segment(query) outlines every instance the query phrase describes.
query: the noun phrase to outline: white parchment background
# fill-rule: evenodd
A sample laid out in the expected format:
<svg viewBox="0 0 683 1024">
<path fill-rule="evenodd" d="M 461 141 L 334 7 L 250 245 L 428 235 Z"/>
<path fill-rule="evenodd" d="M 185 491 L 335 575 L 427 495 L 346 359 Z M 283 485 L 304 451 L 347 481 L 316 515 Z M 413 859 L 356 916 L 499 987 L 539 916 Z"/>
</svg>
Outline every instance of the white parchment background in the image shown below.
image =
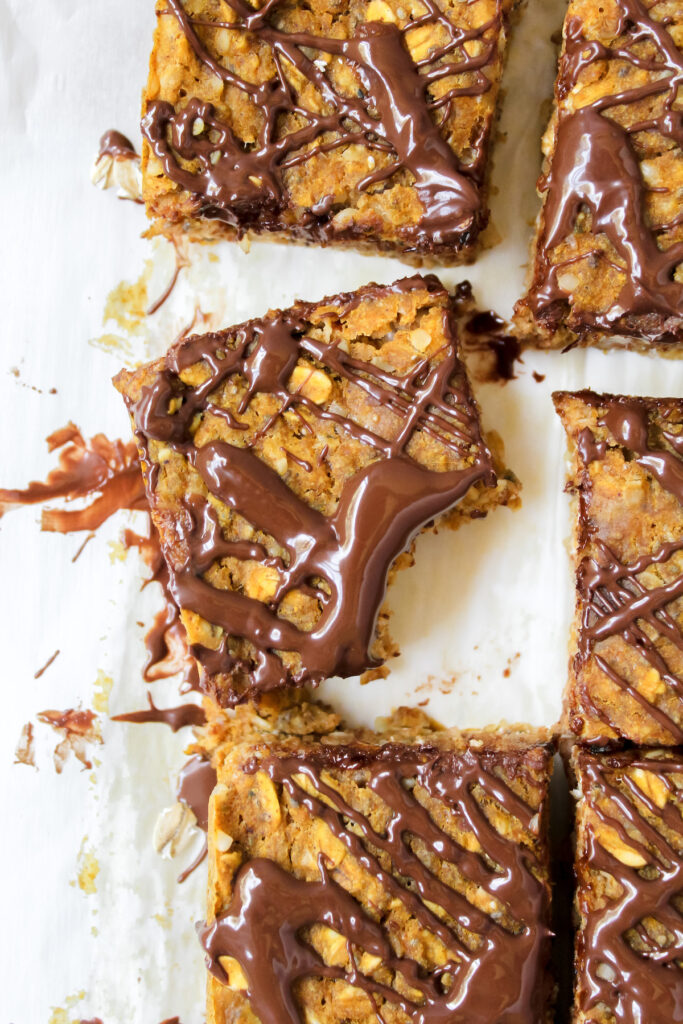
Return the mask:
<svg viewBox="0 0 683 1024">
<path fill-rule="evenodd" d="M 134 517 L 122 515 L 105 526 L 74 565 L 71 561 L 82 537 L 39 534 L 37 509 L 15 511 L 0 521 L 2 688 L 0 731 L 2 928 L 0 932 L 0 1024 L 62 1024 L 98 1015 L 107 1024 L 153 1024 L 175 1014 L 186 1024 L 203 1022 L 203 965 L 192 924 L 202 913 L 203 878 L 201 870 L 180 889 L 174 882 L 178 867 L 153 853 L 150 838 L 157 812 L 169 803 L 185 740 L 161 727 L 103 723 L 104 741 L 91 774 L 72 761 L 58 777 L 49 752 L 56 739 L 46 726 L 36 726 L 39 771 L 12 762 L 21 726 L 43 708 L 91 707 L 98 671 L 112 677 L 111 713 L 144 706 L 142 627 L 159 600 L 151 590 L 139 595 L 141 572 L 136 556 L 111 561 L 111 544 Z M 125 357 L 88 343 L 106 331 L 124 335 L 102 319 L 106 296 L 121 279 L 136 280 L 153 248 L 139 237 L 145 225 L 143 210 L 90 187 L 87 173 L 102 130 L 116 126 L 138 142 L 138 107 L 154 22 L 152 0 L 0 0 L 0 103 L 2 247 L 0 346 L 0 486 L 21 486 L 51 467 L 42 439 L 71 418 L 88 434 L 128 435 L 127 417 L 109 382 Z M 552 389 L 583 386 L 656 395 L 681 393 L 681 365 L 623 353 L 574 352 L 566 356 L 526 354 L 516 382 L 477 388 L 487 425 L 504 435 L 508 461 L 524 482 L 524 508 L 516 514 L 503 510 L 454 534 L 446 531 L 419 540 L 416 567 L 400 577 L 393 591 L 394 633 L 403 650 L 388 679 L 360 689 L 355 681 L 331 682 L 323 690 L 355 721 L 369 721 L 402 702 L 429 700 L 426 710 L 446 724 L 478 726 L 504 718 L 548 725 L 557 719 L 564 680 L 571 588 L 564 544 L 569 532 L 567 501 L 563 495 L 563 439 L 549 399 Z M 480 305 L 507 315 L 521 290 L 535 198 L 542 102 L 551 92 L 555 58 L 549 36 L 562 24 L 563 0 L 531 0 L 511 44 L 500 142 L 495 153 L 493 219 L 502 241 L 468 270 L 443 272 L 447 284 L 470 276 Z M 133 360 L 162 350 L 191 318 L 195 302 L 228 325 L 299 297 L 314 298 L 375 280 L 387 283 L 409 271 L 396 261 L 262 244 L 245 254 L 235 246 L 217 246 L 218 262 L 198 253 L 171 300 L 130 342 Z M 149 297 L 159 293 L 172 263 L 161 242 Z M 76 884 L 79 870 L 88 863 L 98 869 L 89 895 Z M 172 687 L 152 690 L 159 703 L 177 702 Z M 32 676 L 57 648 L 62 653 L 39 680 Z"/>
</svg>

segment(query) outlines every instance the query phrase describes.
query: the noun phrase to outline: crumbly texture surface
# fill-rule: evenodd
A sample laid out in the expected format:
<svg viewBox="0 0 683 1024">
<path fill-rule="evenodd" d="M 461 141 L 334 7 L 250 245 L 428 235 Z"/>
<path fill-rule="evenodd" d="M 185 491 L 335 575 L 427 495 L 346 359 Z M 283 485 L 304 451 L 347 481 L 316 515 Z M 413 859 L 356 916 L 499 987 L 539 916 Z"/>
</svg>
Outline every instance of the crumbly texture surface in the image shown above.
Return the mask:
<svg viewBox="0 0 683 1024">
<path fill-rule="evenodd" d="M 683 761 L 680 750 L 633 749 L 623 753 L 598 755 L 583 751 L 574 754 L 573 765 L 577 780 L 576 843 L 576 908 L 578 927 L 576 942 L 576 984 L 573 1024 L 669 1024 L 680 1017 L 680 1000 L 683 983 L 683 948 L 680 937 L 683 924 L 683 835 L 681 808 L 683 804 Z"/>
<path fill-rule="evenodd" d="M 555 394 L 554 401 L 567 433 L 569 448 L 568 489 L 577 496 L 575 539 L 577 599 L 565 712 L 567 725 L 584 743 L 613 742 L 620 738 L 643 744 L 680 744 L 683 739 L 683 402 L 679 400 L 634 399 L 583 392 Z"/>
<path fill-rule="evenodd" d="M 679 88 L 683 79 L 683 6 L 667 0 L 646 5 L 643 0 L 569 0 L 555 94 L 555 109 L 543 139 L 544 169 L 538 185 L 543 202 L 532 259 L 530 288 L 517 308 L 517 325 L 533 346 L 556 347 L 579 344 L 621 345 L 679 355 L 683 347 L 683 161 Z"/>
<path fill-rule="evenodd" d="M 212 963 L 208 994 L 208 1024 L 266 1021 L 374 1024 L 380 1016 L 388 1024 L 442 1018 L 448 999 L 462 998 L 461 1020 L 550 1022 L 547 924 L 549 905 L 546 796 L 552 757 L 543 734 L 518 730 L 464 735 L 437 729 L 420 711 L 400 709 L 376 731 L 345 729 L 338 716 L 322 705 L 269 697 L 260 710 L 241 705 L 230 720 L 217 717 L 204 734 L 219 777 L 210 803 L 208 929 L 203 940 Z M 249 954 L 264 937 L 272 959 L 250 960 Z M 282 947 L 277 940 L 295 913 L 297 930 Z M 260 885 L 264 885 L 265 915 L 256 906 Z M 294 961 L 309 965 L 297 978 Z M 494 992 L 490 976 L 499 978 Z"/>
<path fill-rule="evenodd" d="M 398 254 L 414 262 L 457 262 L 471 260 L 479 233 L 487 222 L 486 171 L 506 39 L 507 18 L 515 0 L 370 0 L 311 0 L 273 0 L 253 7 L 236 0 L 157 0 L 157 24 L 143 104 L 143 193 L 153 232 L 196 239 L 268 237 L 280 240 L 349 246 L 365 251 Z"/>
<path fill-rule="evenodd" d="M 478 411 L 457 353 L 449 296 L 436 279 L 415 277 L 386 287 L 372 286 L 313 305 L 301 303 L 287 311 L 221 333 L 188 339 L 159 361 L 116 378 L 134 421 L 151 509 L 171 575 L 171 587 L 209 692 L 225 705 L 287 683 L 317 682 L 330 674 L 355 675 L 376 666 L 396 650 L 387 631 L 388 609 L 382 605 L 387 577 L 411 561 L 411 541 L 418 529 L 440 517 L 452 525 L 484 515 L 497 504 L 518 504 L 519 485 L 513 475 L 502 468 L 480 434 Z"/>
</svg>

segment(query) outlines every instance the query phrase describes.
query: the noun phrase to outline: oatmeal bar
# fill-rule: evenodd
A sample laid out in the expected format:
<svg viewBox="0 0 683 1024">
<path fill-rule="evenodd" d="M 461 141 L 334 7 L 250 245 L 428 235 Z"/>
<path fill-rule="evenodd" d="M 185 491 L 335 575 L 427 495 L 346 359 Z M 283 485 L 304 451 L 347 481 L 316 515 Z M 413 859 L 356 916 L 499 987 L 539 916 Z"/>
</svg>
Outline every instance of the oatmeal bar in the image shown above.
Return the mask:
<svg viewBox="0 0 683 1024">
<path fill-rule="evenodd" d="M 571 462 L 568 488 L 577 494 L 576 557 L 577 604 L 566 711 L 568 725 L 583 742 L 608 742 L 620 737 L 640 744 L 667 745 L 683 743 L 683 400 L 624 397 L 581 392 L 555 394 L 554 401 L 568 436 Z"/>
<path fill-rule="evenodd" d="M 683 1018 L 683 799 L 683 756 L 681 750 L 630 750 L 626 752 L 596 755 L 583 750 L 575 754 L 573 764 L 578 784 L 576 867 L 576 907 L 579 926 L 576 943 L 576 981 L 573 1024 L 673 1024 Z"/>
<path fill-rule="evenodd" d="M 677 0 L 600 0 L 570 0 L 564 28 L 564 42 L 556 87 L 555 109 L 544 139 L 546 162 L 539 186 L 544 202 L 540 217 L 530 291 L 518 306 L 519 322 L 536 335 L 534 343 L 546 347 L 573 344 L 615 344 L 614 336 L 628 335 L 630 347 L 680 352 L 683 339 L 683 138 L 679 97 L 683 82 L 683 5 Z"/>
<path fill-rule="evenodd" d="M 260 1021 L 264 1024 L 363 1024 L 448 1021 L 452 1024 L 543 1024 L 550 1021 L 548 852 L 547 845 L 547 792 L 552 756 L 539 734 L 520 732 L 462 735 L 438 730 L 419 712 L 401 708 L 380 733 L 342 730 L 337 717 L 320 705 L 301 704 L 270 715 L 242 705 L 213 756 L 219 780 L 210 802 L 208 924 L 199 930 L 210 967 L 207 1024 Z"/>
<path fill-rule="evenodd" d="M 508 15 L 516 0 L 369 0 L 310 0 L 271 0 L 251 6 L 242 0 L 157 0 L 157 25 L 143 105 L 143 193 L 154 233 L 189 233 L 191 238 L 247 238 L 265 235 L 278 240 L 343 245 L 367 251 L 400 254 L 415 262 L 461 262 L 472 258 L 479 233 L 487 222 L 486 169 L 504 53 Z"/>
<path fill-rule="evenodd" d="M 460 519 L 478 517 L 497 504 L 517 501 L 518 486 L 511 474 L 497 479 L 495 460 L 480 432 L 478 411 L 458 356 L 450 297 L 435 277 L 412 277 L 388 286 L 371 286 L 315 304 L 304 303 L 219 333 L 193 337 L 176 344 L 164 359 L 116 378 L 134 422 L 150 504 L 170 573 L 170 585 L 208 689 L 225 706 L 281 685 L 315 683 L 333 675 L 352 676 L 377 667 L 393 649 L 386 628 L 388 613 L 382 607 L 388 574 L 411 556 L 404 554 L 421 528 L 447 513 Z"/>
</svg>

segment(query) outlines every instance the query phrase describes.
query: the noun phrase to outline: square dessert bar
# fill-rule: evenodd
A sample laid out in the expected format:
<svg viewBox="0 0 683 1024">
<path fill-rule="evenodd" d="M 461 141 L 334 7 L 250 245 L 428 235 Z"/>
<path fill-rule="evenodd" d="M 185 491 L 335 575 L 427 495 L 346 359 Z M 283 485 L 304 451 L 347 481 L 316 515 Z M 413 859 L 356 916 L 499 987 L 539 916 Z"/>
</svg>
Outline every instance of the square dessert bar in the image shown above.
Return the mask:
<svg viewBox="0 0 683 1024">
<path fill-rule="evenodd" d="M 578 782 L 576 825 L 576 903 L 577 919 L 574 1024 L 670 1024 L 681 1019 L 683 1008 L 683 756 L 681 750 L 633 750 L 608 754 L 574 753 L 573 766 Z"/>
<path fill-rule="evenodd" d="M 535 334 L 534 343 L 546 347 L 573 344 L 613 344 L 615 335 L 630 336 L 630 347 L 678 350 L 683 342 L 683 150 L 680 97 L 683 80 L 683 6 L 680 2 L 632 0 L 570 0 L 564 27 L 564 40 L 555 93 L 555 109 L 544 139 L 545 166 L 539 185 L 544 204 L 540 214 L 530 290 L 517 309 L 520 325 Z"/>
<path fill-rule="evenodd" d="M 578 497 L 575 537 L 577 599 L 572 658 L 566 704 L 567 725 L 583 742 L 602 743 L 621 738 L 640 744 L 667 745 L 683 743 L 683 399 L 633 398 L 580 392 L 554 394 L 555 404 L 568 436 L 570 452 L 569 487 Z"/>
<path fill-rule="evenodd" d="M 170 574 L 170 585 L 207 688 L 225 706 L 286 684 L 315 684 L 332 675 L 352 676 L 377 667 L 393 649 L 386 627 L 388 614 L 383 604 L 388 575 L 411 557 L 404 554 L 421 528 L 448 513 L 453 521 L 478 517 L 497 504 L 517 501 L 518 485 L 510 473 L 498 478 L 494 456 L 481 435 L 478 411 L 458 355 L 451 298 L 434 276 L 410 278 L 278 312 L 219 333 L 193 337 L 174 345 L 165 358 L 116 379 L 131 414 L 141 454 L 147 493 Z"/>
<path fill-rule="evenodd" d="M 157 25 L 143 105 L 143 192 L 154 233 L 188 233 L 191 238 L 239 238 L 266 235 L 278 240 L 343 245 L 368 251 L 401 254 L 414 262 L 471 260 L 479 233 L 487 223 L 486 170 L 503 60 L 508 14 L 516 0 L 369 0 L 310 0 L 269 0 L 253 4 L 240 0 L 157 0 Z"/>
<path fill-rule="evenodd" d="M 537 734 L 456 734 L 435 730 L 421 713 L 402 708 L 380 733 L 343 731 L 336 716 L 318 705 L 299 705 L 270 716 L 243 705 L 213 755 L 219 781 L 210 801 L 208 924 L 199 930 L 210 967 L 207 1024 L 260 1021 L 276 1024 L 398 1024 L 446 1021 L 456 1024 L 543 1024 L 550 1021 L 548 848 L 547 843 L 547 793 L 552 755 Z"/>
</svg>

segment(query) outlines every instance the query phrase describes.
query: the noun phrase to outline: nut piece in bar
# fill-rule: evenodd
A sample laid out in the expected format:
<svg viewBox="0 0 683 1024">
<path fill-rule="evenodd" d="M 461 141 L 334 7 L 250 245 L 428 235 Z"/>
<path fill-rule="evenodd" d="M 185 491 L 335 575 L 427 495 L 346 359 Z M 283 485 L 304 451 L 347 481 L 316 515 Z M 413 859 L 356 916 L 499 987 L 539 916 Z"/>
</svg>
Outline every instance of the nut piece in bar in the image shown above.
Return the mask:
<svg viewBox="0 0 683 1024">
<path fill-rule="evenodd" d="M 544 138 L 545 167 L 539 186 L 544 203 L 540 216 L 529 292 L 517 307 L 519 326 L 531 334 L 531 343 L 545 347 L 563 347 L 573 344 L 615 344 L 615 336 L 628 336 L 628 347 L 680 352 L 683 341 L 683 136 L 680 101 L 683 78 L 683 3 L 634 0 L 570 0 L 564 27 L 564 40 L 555 93 L 555 109 Z"/>
<path fill-rule="evenodd" d="M 573 754 L 573 768 L 578 785 L 576 861 L 578 930 L 576 940 L 576 976 L 573 1024 L 673 1024 L 683 1017 L 683 775 L 682 750 L 632 749 L 622 753 L 596 754 L 580 749 Z"/>
<path fill-rule="evenodd" d="M 352 0 L 342 5 L 331 0 L 271 0 L 253 5 L 240 0 L 157 0 L 157 25 L 143 105 L 143 194 L 154 233 L 187 234 L 193 239 L 269 237 L 282 241 L 341 245 L 366 251 L 400 254 L 413 261 L 463 262 L 472 258 L 479 233 L 489 220 L 486 199 L 487 165 L 505 46 L 508 16 L 515 0 L 470 0 L 465 4 L 440 0 Z"/>
<path fill-rule="evenodd" d="M 632 398 L 583 392 L 554 394 L 555 405 L 567 432 L 570 454 L 568 489 L 577 495 L 577 517 L 575 531 L 577 603 L 566 706 L 566 724 L 583 742 L 606 743 L 619 738 L 642 744 L 671 745 L 683 743 L 683 399 Z"/>
<path fill-rule="evenodd" d="M 170 573 L 170 584 L 207 689 L 224 706 L 286 684 L 315 684 L 332 675 L 353 676 L 378 667 L 395 650 L 387 634 L 387 611 L 382 608 L 388 576 L 411 558 L 407 553 L 417 532 L 447 512 L 454 521 L 482 516 L 494 505 L 517 501 L 518 486 L 511 474 L 498 478 L 494 457 L 481 435 L 478 412 L 457 352 L 451 299 L 435 277 L 415 277 L 387 286 L 371 286 L 315 304 L 304 303 L 219 333 L 189 338 L 173 346 L 165 358 L 116 378 L 131 414 L 141 454 L 147 494 Z"/>
<path fill-rule="evenodd" d="M 263 1024 L 398 1024 L 444 1022 L 451 1024 L 549 1024 L 552 983 L 547 970 L 550 937 L 546 792 L 553 758 L 543 735 L 525 732 L 461 734 L 438 730 L 418 710 L 400 709 L 379 733 L 342 730 L 337 717 L 320 705 L 301 704 L 280 710 L 240 706 L 213 753 L 218 779 L 210 804 L 208 923 L 199 931 L 210 967 L 207 1024 L 259 1022 Z"/>
</svg>

